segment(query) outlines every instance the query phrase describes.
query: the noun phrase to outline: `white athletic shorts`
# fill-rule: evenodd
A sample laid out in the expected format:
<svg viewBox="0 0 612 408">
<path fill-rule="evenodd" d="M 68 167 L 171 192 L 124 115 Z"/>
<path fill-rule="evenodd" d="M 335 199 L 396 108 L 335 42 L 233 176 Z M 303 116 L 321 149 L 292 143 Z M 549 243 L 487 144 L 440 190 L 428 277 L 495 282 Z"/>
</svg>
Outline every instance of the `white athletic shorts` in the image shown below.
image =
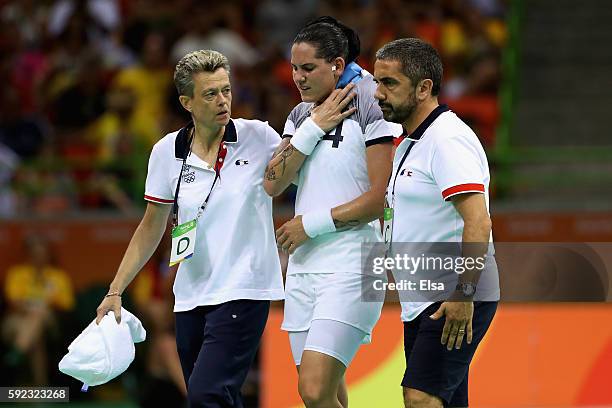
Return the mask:
<svg viewBox="0 0 612 408">
<path fill-rule="evenodd" d="M 285 286 L 284 319 L 281 328 L 286 331 L 293 332 L 305 332 L 309 330 L 314 320 L 330 320 L 340 322 L 353 327 L 365 333 L 365 337 L 361 339 L 361 343 L 369 343 L 371 339 L 371 333 L 374 326 L 379 319 L 384 301 L 384 293 L 372 293 L 373 280 L 382 278 L 353 273 L 308 273 L 287 275 Z M 316 338 L 309 338 L 309 342 L 316 342 Z M 364 293 L 362 286 L 369 289 Z"/>
<path fill-rule="evenodd" d="M 289 337 L 291 349 L 296 366 L 301 365 L 302 355 L 304 350 L 310 350 L 325 354 L 338 360 L 347 368 L 354 357 L 367 334 L 359 329 L 347 324 L 333 320 L 323 319 L 313 321 L 308 331 L 293 332 L 289 332 Z"/>
</svg>

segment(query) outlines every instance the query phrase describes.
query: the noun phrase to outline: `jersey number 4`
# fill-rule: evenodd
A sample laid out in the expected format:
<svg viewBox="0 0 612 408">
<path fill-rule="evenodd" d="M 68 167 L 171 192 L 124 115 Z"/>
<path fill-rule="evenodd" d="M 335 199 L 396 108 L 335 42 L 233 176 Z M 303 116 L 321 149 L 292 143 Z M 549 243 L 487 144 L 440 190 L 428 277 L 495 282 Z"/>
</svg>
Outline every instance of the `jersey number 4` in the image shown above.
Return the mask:
<svg viewBox="0 0 612 408">
<path fill-rule="evenodd" d="M 343 141 L 343 137 L 341 133 L 342 129 L 342 126 L 343 122 L 340 122 L 336 128 L 335 132 L 332 136 L 329 132 L 324 136 L 323 136 L 322 140 L 328 140 L 332 141 L 332 148 L 338 148 L 341 141 Z"/>
</svg>

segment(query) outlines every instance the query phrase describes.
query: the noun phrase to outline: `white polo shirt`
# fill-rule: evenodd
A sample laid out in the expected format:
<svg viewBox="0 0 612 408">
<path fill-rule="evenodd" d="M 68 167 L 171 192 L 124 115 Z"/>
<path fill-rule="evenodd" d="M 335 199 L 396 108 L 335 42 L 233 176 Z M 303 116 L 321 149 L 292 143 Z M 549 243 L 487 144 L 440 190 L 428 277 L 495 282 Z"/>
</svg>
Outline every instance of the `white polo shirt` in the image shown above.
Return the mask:
<svg viewBox="0 0 612 408">
<path fill-rule="evenodd" d="M 255 120 L 232 119 L 226 127 L 216 165 L 220 170 L 219 176 L 206 207 L 197 224 L 195 255 L 180 263 L 174 285 L 175 303 L 174 312 L 187 311 L 201 305 L 213 305 L 239 299 L 278 300 L 284 297 L 281 270 L 275 239 L 272 212 L 272 199 L 265 192 L 262 184 L 265 169 L 281 139 L 277 133 L 266 123 Z M 189 130 L 184 128 L 179 131 L 168 134 L 154 146 L 150 157 L 144 199 L 153 202 L 172 205 L 184 154 L 189 151 Z M 179 224 L 193 220 L 211 188 L 215 175 L 215 166 L 211 166 L 192 153 L 187 156 L 180 186 L 178 201 L 179 208 L 178 219 Z"/>
<path fill-rule="evenodd" d="M 301 215 L 314 210 L 329 209 L 351 201 L 370 190 L 370 185 L 366 157 L 366 149 L 370 146 L 380 143 L 392 142 L 394 136 L 401 134 L 401 126 L 384 121 L 382 113 L 374 96 L 376 87 L 370 74 L 361 70 L 361 80 L 357 81 L 354 90 L 356 96 L 348 107 L 356 106 L 358 110 L 326 134 L 307 158 L 299 171 L 296 183 L 298 187 L 295 208 L 295 215 Z M 361 244 L 382 241 L 379 221 L 375 220 L 367 224 L 363 224 L 355 228 L 324 234 L 308 240 L 289 257 L 288 274 L 302 273 L 361 272 Z M 303 122 L 309 117 L 313 103 L 300 103 L 291 111 L 284 128 L 283 137 L 291 137 Z"/>
<path fill-rule="evenodd" d="M 463 219 L 450 200 L 454 195 L 473 192 L 485 194 L 487 211 L 489 207 L 489 198 L 488 194 L 490 175 L 486 156 L 481 144 L 474 132 L 445 105 L 441 105 L 434 110 L 413 133 L 404 139 L 397 148 L 394 156 L 393 169 L 387 192 L 387 196 L 394 209 L 392 237 L 393 244 L 404 242 L 436 243 L 447 242 L 461 243 L 464 224 Z M 490 253 L 484 270 L 477 285 L 476 300 L 499 300 L 499 286 L 497 268 L 493 254 Z M 402 301 L 402 320 L 407 321 L 413 319 L 432 302 L 412 302 Z M 399 169 L 400 161 L 412 144 L 411 150 Z M 409 298 L 410 292 L 399 293 Z M 394 273 L 396 281 L 400 279 L 399 274 Z"/>
</svg>

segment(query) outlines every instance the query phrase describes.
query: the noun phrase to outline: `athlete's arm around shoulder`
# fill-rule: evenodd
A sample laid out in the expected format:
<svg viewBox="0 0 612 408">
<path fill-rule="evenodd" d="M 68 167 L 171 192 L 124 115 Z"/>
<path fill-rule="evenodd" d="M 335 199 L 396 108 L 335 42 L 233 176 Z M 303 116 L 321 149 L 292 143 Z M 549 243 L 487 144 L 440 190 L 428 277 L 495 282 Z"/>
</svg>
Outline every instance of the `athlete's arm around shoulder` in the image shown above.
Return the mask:
<svg viewBox="0 0 612 408">
<path fill-rule="evenodd" d="M 96 311 L 97 315 L 96 322 L 99 323 L 103 316 L 109 311 L 113 311 L 118 322 L 120 321 L 121 300 L 120 296 L 126 288 L 150 258 L 157 247 L 166 229 L 168 219 L 172 205 L 148 202 L 144 215 L 132 237 L 115 276 L 110 285 L 109 292 L 109 296 L 104 298 Z"/>
</svg>

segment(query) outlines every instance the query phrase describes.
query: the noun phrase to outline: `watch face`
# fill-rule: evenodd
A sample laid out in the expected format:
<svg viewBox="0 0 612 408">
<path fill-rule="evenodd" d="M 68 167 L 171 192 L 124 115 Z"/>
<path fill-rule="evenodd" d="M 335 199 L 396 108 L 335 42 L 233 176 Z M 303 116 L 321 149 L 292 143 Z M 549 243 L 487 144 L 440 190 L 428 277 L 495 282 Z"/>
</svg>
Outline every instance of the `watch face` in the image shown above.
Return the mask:
<svg viewBox="0 0 612 408">
<path fill-rule="evenodd" d="M 474 294 L 475 290 L 475 285 L 474 285 L 470 283 L 463 283 L 457 285 L 457 290 L 460 290 L 463 294 L 465 296 L 471 296 Z"/>
</svg>

